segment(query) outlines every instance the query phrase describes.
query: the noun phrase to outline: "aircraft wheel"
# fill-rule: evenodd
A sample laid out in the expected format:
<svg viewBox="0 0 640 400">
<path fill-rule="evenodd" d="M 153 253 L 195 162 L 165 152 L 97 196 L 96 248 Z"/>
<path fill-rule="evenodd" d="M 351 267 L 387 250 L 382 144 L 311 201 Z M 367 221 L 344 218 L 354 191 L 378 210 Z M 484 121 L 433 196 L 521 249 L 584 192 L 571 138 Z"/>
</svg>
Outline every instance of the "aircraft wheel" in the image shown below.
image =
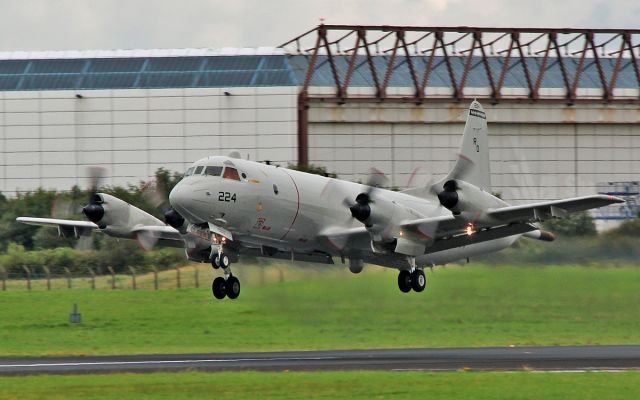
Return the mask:
<svg viewBox="0 0 640 400">
<path fill-rule="evenodd" d="M 411 286 L 413 290 L 417 292 L 421 292 L 425 290 L 426 284 L 426 277 L 423 270 L 417 269 L 411 274 Z"/>
<path fill-rule="evenodd" d="M 411 281 L 411 274 L 409 271 L 405 270 L 401 270 L 398 276 L 398 286 L 400 290 L 404 293 L 406 293 L 410 292 L 412 288 Z"/>
<path fill-rule="evenodd" d="M 240 292 L 240 282 L 236 277 L 232 276 L 230 276 L 227 280 L 225 285 L 226 291 L 227 296 L 231 299 L 235 299 L 239 296 Z"/>
<path fill-rule="evenodd" d="M 216 299 L 223 299 L 226 295 L 226 283 L 225 279 L 221 277 L 218 277 L 213 281 L 212 286 L 212 290 L 213 294 Z"/>
<path fill-rule="evenodd" d="M 227 254 L 223 253 L 222 252 L 219 256 L 218 265 L 223 268 L 226 269 L 230 267 L 231 262 Z"/>
<path fill-rule="evenodd" d="M 212 259 L 211 264 L 214 270 L 215 269 L 219 269 L 220 267 L 219 262 L 219 258 L 216 254 Z"/>
</svg>

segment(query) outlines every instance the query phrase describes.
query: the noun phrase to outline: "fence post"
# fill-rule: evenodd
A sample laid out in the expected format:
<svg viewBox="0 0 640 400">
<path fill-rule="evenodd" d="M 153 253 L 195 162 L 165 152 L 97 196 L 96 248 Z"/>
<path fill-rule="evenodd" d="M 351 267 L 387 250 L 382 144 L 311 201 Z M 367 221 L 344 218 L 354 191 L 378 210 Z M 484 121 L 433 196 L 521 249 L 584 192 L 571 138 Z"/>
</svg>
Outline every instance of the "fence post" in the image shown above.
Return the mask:
<svg viewBox="0 0 640 400">
<path fill-rule="evenodd" d="M 116 287 L 115 278 L 115 273 L 112 267 L 110 266 L 107 267 L 111 275 L 111 287 L 113 291 Z"/>
<path fill-rule="evenodd" d="M 0 271 L 2 272 L 2 291 L 6 291 L 6 285 L 7 273 L 5 268 L 4 267 L 0 267 Z"/>
<path fill-rule="evenodd" d="M 158 290 L 158 272 L 156 268 L 157 267 L 153 267 L 154 281 L 154 290 Z"/>
<path fill-rule="evenodd" d="M 88 267 L 87 268 L 91 276 L 91 289 L 94 290 L 95 290 L 95 274 L 92 268 Z"/>
<path fill-rule="evenodd" d="M 276 268 L 278 269 L 279 275 L 279 282 L 281 283 L 285 281 L 284 274 L 281 268 L 280 267 Z"/>
<path fill-rule="evenodd" d="M 71 289 L 72 287 L 72 278 L 71 273 L 69 269 L 70 268 L 64 267 L 64 269 L 67 279 L 67 285 L 68 289 Z"/>
<path fill-rule="evenodd" d="M 195 272 L 194 278 L 195 280 L 195 288 L 199 288 L 199 269 L 197 263 L 195 266 L 194 264 Z"/>
<path fill-rule="evenodd" d="M 179 267 L 174 268 L 176 269 L 177 288 L 179 289 L 181 288 L 180 271 Z"/>
<path fill-rule="evenodd" d="M 136 282 L 136 271 L 134 267 L 129 266 L 129 269 L 131 273 L 132 279 L 132 286 L 133 290 L 135 290 L 137 289 Z"/>
<path fill-rule="evenodd" d="M 27 285 L 28 290 L 31 291 L 31 273 L 28 267 L 27 267 L 23 265 L 22 267 L 26 273 L 26 277 Z"/>
<path fill-rule="evenodd" d="M 44 266 L 43 265 L 43 269 L 44 271 L 46 276 L 47 290 L 49 291 L 51 290 L 50 279 L 50 271 L 48 267 Z"/>
</svg>

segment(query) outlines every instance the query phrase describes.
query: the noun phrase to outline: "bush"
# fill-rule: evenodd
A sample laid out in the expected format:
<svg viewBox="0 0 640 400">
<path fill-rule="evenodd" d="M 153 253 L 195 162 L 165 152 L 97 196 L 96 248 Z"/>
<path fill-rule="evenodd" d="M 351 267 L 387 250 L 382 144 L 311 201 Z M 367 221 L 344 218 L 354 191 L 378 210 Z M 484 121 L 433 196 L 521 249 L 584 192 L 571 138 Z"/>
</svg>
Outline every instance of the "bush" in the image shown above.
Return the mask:
<svg viewBox="0 0 640 400">
<path fill-rule="evenodd" d="M 595 236 L 597 233 L 592 216 L 587 212 L 580 212 L 578 213 L 572 214 L 567 218 L 550 220 L 543 223 L 543 228 L 561 236 Z"/>
<path fill-rule="evenodd" d="M 637 218 L 632 220 L 626 221 L 616 228 L 610 230 L 605 233 L 605 235 L 610 236 L 631 236 L 640 237 L 640 219 Z"/>
<path fill-rule="evenodd" d="M 67 267 L 75 275 L 88 275 L 88 267 L 98 274 L 107 274 L 109 265 L 118 273 L 129 273 L 129 266 L 135 266 L 141 273 L 154 269 L 168 269 L 185 263 L 186 259 L 181 249 L 166 248 L 145 253 L 135 248 L 136 244 L 132 242 L 122 241 L 110 251 L 105 250 L 95 251 L 82 251 L 67 247 L 28 251 L 22 245 L 10 243 L 5 254 L 0 255 L 0 265 L 9 273 L 23 273 L 23 266 L 29 267 L 33 273 L 39 274 L 43 273 L 46 266 L 52 274 L 64 274 Z"/>
</svg>

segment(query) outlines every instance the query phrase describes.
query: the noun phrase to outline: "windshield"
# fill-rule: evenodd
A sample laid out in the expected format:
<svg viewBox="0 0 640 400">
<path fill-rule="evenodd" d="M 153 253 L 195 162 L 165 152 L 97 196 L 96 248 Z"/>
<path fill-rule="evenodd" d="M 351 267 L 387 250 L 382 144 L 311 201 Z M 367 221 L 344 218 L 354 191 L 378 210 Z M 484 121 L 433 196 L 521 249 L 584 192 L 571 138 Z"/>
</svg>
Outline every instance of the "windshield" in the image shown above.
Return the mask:
<svg viewBox="0 0 640 400">
<path fill-rule="evenodd" d="M 205 170 L 205 175 L 212 176 L 220 176 L 222 172 L 223 167 L 219 166 L 207 166 Z"/>
<path fill-rule="evenodd" d="M 240 179 L 240 177 L 237 170 L 235 168 L 227 167 L 226 166 L 224 173 L 223 178 L 228 179 L 239 181 Z"/>
</svg>

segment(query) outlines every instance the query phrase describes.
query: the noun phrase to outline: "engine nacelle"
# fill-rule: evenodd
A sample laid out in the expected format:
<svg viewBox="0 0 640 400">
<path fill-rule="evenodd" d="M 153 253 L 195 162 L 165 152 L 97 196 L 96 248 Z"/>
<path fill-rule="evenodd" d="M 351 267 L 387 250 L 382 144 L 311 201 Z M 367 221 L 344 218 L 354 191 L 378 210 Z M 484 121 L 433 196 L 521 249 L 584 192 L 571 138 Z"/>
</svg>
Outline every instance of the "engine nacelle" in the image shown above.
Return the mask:
<svg viewBox="0 0 640 400">
<path fill-rule="evenodd" d="M 369 218 L 365 221 L 365 225 L 371 237 L 371 248 L 374 253 L 389 254 L 396 252 L 399 240 L 400 240 L 398 227 L 402 221 L 410 220 L 418 218 L 422 218 L 422 215 L 407 207 L 383 197 L 376 197 L 370 205 L 371 212 Z"/>
<path fill-rule="evenodd" d="M 95 193 L 93 198 L 90 204 L 83 208 L 83 212 L 88 219 L 96 224 L 102 229 L 106 229 L 114 236 L 128 238 L 133 238 L 131 231 L 135 226 L 142 225 L 164 225 L 164 223 L 155 217 L 148 213 L 116 197 L 102 193 Z"/>
<path fill-rule="evenodd" d="M 502 207 L 508 205 L 498 198 L 474 185 L 461 180 L 450 180 L 444 183 L 442 192 L 438 193 L 438 198 L 441 204 L 452 212 L 456 216 L 468 221 L 481 222 L 493 222 L 486 219 L 485 211 L 490 208 Z"/>
</svg>

